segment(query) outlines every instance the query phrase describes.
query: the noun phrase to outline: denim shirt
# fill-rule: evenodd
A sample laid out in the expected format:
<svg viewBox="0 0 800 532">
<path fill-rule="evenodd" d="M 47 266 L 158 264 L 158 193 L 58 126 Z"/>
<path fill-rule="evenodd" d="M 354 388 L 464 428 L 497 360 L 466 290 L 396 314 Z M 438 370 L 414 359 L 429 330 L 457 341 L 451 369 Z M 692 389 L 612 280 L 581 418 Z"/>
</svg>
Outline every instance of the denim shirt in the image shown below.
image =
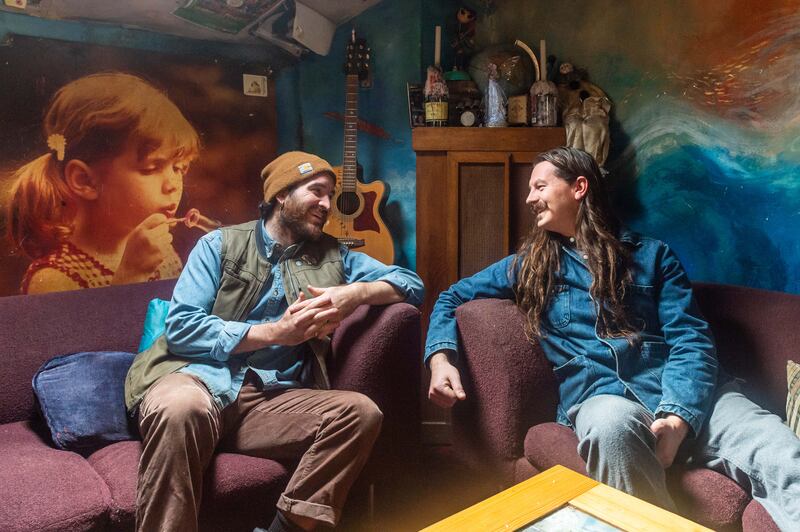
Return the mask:
<svg viewBox="0 0 800 532">
<path fill-rule="evenodd" d="M 196 376 L 206 385 L 219 407 L 223 408 L 235 400 L 241 388 L 247 370 L 252 369 L 258 376 L 265 389 L 283 389 L 309 386 L 312 381 L 309 364 L 304 363 L 308 348 L 305 343 L 297 346 L 272 345 L 250 353 L 231 357 L 231 353 L 245 336 L 253 324 L 278 321 L 288 308 L 280 270 L 280 261 L 284 259 L 281 248 L 268 234 L 262 222 L 257 225 L 266 248 L 265 254 L 272 268 L 271 279 L 266 282 L 256 304 L 243 322 L 226 321 L 210 313 L 218 291 L 221 275 L 221 253 L 222 233 L 218 229 L 202 237 L 192 251 L 174 289 L 166 322 L 166 338 L 170 352 L 193 360 L 180 371 Z M 346 283 L 380 281 L 388 282 L 405 296 L 406 302 L 419 306 L 423 296 L 422 282 L 414 272 L 398 266 L 387 266 L 365 254 L 352 251 L 343 246 L 341 250 Z"/>
<path fill-rule="evenodd" d="M 542 317 L 542 335 L 539 340 L 546 357 L 553 365 L 559 388 L 558 422 L 571 426 L 569 411 L 591 397 L 601 394 L 624 396 L 641 403 L 655 416 L 675 414 L 685 420 L 697 435 L 709 411 L 718 377 L 716 350 L 709 325 L 701 315 L 693 297 L 690 282 L 674 252 L 663 242 L 625 231 L 620 239 L 631 251 L 632 283 L 627 287 L 625 304 L 629 308 L 636 327 L 642 327 L 637 339 L 633 344 L 622 338 L 609 338 L 598 335 L 596 304 L 590 295 L 591 275 L 580 253 L 565 240 L 561 243 L 560 266 L 551 300 Z M 434 307 L 426 340 L 425 362 L 439 350 L 450 350 L 451 361 L 457 362 L 458 350 L 455 311 L 459 305 L 476 298 L 495 298 L 514 299 L 518 271 L 512 255 L 457 283 L 441 294 Z"/>
</svg>

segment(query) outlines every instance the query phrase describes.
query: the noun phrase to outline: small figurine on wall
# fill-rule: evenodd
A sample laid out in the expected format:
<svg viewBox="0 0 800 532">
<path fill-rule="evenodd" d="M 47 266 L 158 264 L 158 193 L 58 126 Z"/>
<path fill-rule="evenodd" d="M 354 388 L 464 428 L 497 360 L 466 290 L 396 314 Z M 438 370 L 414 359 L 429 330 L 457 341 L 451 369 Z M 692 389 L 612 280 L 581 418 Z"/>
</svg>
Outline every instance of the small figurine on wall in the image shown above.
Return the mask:
<svg viewBox="0 0 800 532">
<path fill-rule="evenodd" d="M 461 71 L 466 70 L 467 63 L 470 55 L 474 49 L 475 45 L 474 39 L 476 22 L 476 12 L 470 8 L 462 6 L 457 13 L 458 26 L 456 35 L 451 41 L 451 47 L 455 50 L 454 69 Z"/>
<path fill-rule="evenodd" d="M 566 130 L 567 146 L 582 149 L 592 155 L 600 166 L 604 165 L 608 155 L 610 145 L 609 130 L 609 116 L 611 108 L 611 102 L 602 89 L 587 80 L 585 72 L 575 69 L 571 63 L 562 63 L 559 68 L 559 72 L 556 78 L 559 94 L 559 102 L 562 114 L 563 123 Z"/>
</svg>

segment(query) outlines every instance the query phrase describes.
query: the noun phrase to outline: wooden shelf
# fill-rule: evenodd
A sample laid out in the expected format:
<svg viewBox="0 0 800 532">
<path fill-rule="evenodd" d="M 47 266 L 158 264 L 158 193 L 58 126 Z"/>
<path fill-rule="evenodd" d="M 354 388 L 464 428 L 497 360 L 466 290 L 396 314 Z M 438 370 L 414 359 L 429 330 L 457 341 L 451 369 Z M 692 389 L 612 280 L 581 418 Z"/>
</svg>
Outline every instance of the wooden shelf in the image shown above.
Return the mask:
<svg viewBox="0 0 800 532">
<path fill-rule="evenodd" d="M 565 129 L 561 127 L 524 127 L 484 128 L 453 127 L 437 128 L 420 127 L 412 129 L 412 146 L 415 151 L 447 151 L 540 152 L 556 146 L 563 145 L 566 141 Z"/>
</svg>

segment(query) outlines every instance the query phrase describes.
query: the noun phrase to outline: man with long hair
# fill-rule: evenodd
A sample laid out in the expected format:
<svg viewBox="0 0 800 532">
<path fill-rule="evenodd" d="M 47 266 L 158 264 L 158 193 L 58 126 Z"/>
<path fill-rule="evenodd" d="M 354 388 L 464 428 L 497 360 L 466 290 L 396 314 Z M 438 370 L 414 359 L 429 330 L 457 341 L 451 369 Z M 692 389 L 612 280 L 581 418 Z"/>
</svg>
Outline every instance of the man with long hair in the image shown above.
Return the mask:
<svg viewBox="0 0 800 532">
<path fill-rule="evenodd" d="M 574 429 L 579 439 L 578 450 L 592 478 L 671 510 L 676 509 L 665 482 L 665 469 L 675 461 L 715 469 L 750 489 L 751 495 L 761 503 L 783 530 L 800 524 L 800 439 L 777 418 L 742 396 L 737 383 L 718 366 L 711 330 L 695 304 L 689 280 L 675 254 L 665 243 L 623 229 L 611 210 L 602 173 L 593 158 L 581 150 L 561 147 L 540 154 L 533 166 L 527 203 L 535 213 L 536 222 L 518 252 L 457 283 L 441 294 L 432 312 L 424 358 L 431 369 L 430 400 L 445 409 L 466 398 L 457 368 L 458 350 L 455 310 L 459 305 L 477 298 L 512 298 L 526 317 L 525 332 L 530 340 L 539 342 L 559 381 L 558 421 Z"/>
</svg>

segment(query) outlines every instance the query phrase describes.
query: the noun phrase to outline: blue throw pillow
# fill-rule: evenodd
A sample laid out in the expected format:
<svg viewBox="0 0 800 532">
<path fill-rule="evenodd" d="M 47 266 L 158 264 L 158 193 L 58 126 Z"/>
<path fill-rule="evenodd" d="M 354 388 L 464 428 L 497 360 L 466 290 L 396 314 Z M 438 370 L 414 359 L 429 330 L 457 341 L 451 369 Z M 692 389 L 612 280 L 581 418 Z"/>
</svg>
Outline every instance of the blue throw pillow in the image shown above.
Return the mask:
<svg viewBox="0 0 800 532">
<path fill-rule="evenodd" d="M 143 332 L 137 352 L 142 352 L 149 348 L 155 341 L 160 336 L 165 333 L 165 321 L 169 307 L 169 302 L 161 299 L 156 298 L 149 302 L 144 322 Z"/>
<path fill-rule="evenodd" d="M 137 439 L 136 429 L 127 415 L 124 399 L 124 384 L 127 372 L 133 361 L 135 354 L 123 352 L 82 352 L 54 358 L 45 363 L 33 377 L 33 387 L 54 443 L 58 448 L 86 454 L 114 442 Z"/>
</svg>

